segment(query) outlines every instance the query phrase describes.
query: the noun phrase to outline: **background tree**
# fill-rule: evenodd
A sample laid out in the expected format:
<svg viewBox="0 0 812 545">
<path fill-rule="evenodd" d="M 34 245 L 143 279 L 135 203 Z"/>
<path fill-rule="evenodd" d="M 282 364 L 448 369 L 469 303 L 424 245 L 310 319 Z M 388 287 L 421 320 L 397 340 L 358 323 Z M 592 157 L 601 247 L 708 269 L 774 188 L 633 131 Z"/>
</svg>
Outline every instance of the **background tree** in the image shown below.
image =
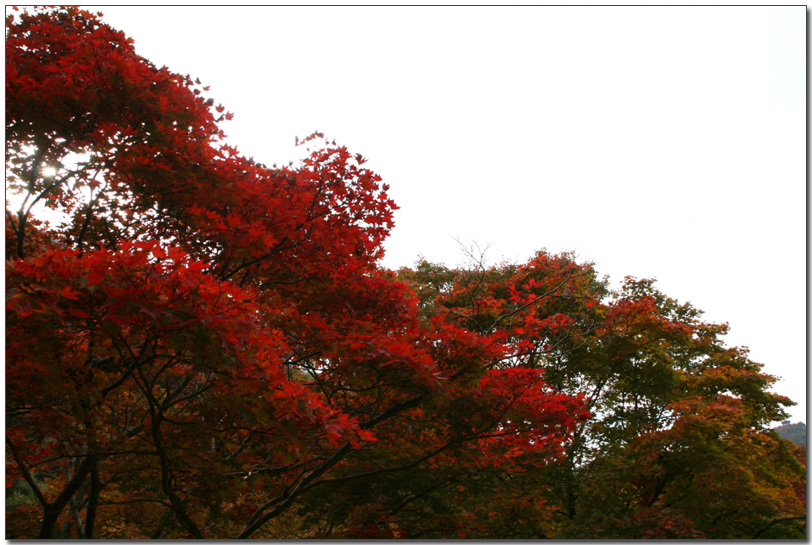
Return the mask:
<svg viewBox="0 0 812 545">
<path fill-rule="evenodd" d="M 788 420 L 783 422 L 780 426 L 774 428 L 777 434 L 784 439 L 791 441 L 799 445 L 805 446 L 807 441 L 806 439 L 807 435 L 806 427 L 805 423 L 801 422 L 791 423 Z"/>
<path fill-rule="evenodd" d="M 425 317 L 443 315 L 469 331 L 486 336 L 500 336 L 511 346 L 510 356 L 498 364 L 506 368 L 543 368 L 546 382 L 563 392 L 582 395 L 593 417 L 579 424 L 564 461 L 533 470 L 531 480 L 543 494 L 555 516 L 544 522 L 534 534 L 570 538 L 689 537 L 764 537 L 767 531 L 784 536 L 804 536 L 805 496 L 796 492 L 805 485 L 805 458 L 799 463 L 798 452 L 767 428 L 770 422 L 784 418 L 783 408 L 793 402 L 768 390 L 776 378 L 760 372 L 762 366 L 749 360 L 745 349 L 725 347 L 722 337 L 728 326 L 701 321 L 701 311 L 671 299 L 655 289 L 653 280 L 626 279 L 618 291 L 609 290 L 607 279 L 599 279 L 591 264 L 577 264 L 571 254 L 552 255 L 542 251 L 526 264 L 486 265 L 482 256 L 469 251 L 469 265 L 454 269 L 424 262 L 398 273 L 420 299 Z"/>
</svg>

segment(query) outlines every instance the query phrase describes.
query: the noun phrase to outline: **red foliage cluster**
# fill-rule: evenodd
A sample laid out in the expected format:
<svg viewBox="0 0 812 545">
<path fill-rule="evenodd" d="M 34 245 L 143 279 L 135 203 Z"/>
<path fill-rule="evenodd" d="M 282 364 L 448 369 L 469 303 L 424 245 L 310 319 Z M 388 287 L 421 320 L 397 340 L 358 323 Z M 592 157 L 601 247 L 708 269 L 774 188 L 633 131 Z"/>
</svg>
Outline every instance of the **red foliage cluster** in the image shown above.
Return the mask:
<svg viewBox="0 0 812 545">
<path fill-rule="evenodd" d="M 7 211 L 8 479 L 23 479 L 33 491 L 42 514 L 37 536 L 118 536 L 116 519 L 137 513 L 152 534 L 203 537 L 250 536 L 313 488 L 429 463 L 453 464 L 452 447 L 472 443 L 490 465 L 507 468 L 520 450 L 560 454 L 575 423 L 587 417 L 580 401 L 549 389 L 537 370 L 492 369 L 504 351 L 498 339 L 466 334 L 445 320 L 420 321 L 416 301 L 394 277 L 375 269 L 395 208 L 378 176 L 362 167 L 364 159 L 333 143 L 316 150 L 297 167 L 271 168 L 243 157 L 224 143 L 217 122 L 229 118 L 192 80 L 155 66 L 135 53 L 132 42 L 88 12 L 74 8 L 22 12 L 7 18 L 7 186 L 25 198 L 18 212 Z M 38 201 L 65 215 L 65 222 L 51 229 L 39 224 L 31 211 Z M 235 500 L 221 490 L 251 488 Z"/>
</svg>

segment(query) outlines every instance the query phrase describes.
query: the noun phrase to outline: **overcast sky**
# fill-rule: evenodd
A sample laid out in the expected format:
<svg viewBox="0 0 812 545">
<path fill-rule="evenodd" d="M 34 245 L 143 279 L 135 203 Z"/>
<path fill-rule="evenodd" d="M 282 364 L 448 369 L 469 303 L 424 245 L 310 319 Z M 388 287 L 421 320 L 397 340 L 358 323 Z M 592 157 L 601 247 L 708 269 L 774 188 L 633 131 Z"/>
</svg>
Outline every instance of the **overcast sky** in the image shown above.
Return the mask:
<svg viewBox="0 0 812 545">
<path fill-rule="evenodd" d="M 793 421 L 806 421 L 806 76 L 805 7 L 645 7 L 102 7 L 105 21 L 134 38 L 137 51 L 157 65 L 199 78 L 211 87 L 210 96 L 236 115 L 224 128 L 231 144 L 264 164 L 285 163 L 300 156 L 293 140 L 317 130 L 369 159 L 368 167 L 382 175 L 399 207 L 383 265 L 393 268 L 413 264 L 419 255 L 452 266 L 465 260 L 456 240 L 487 246 L 490 261 L 525 261 L 537 250 L 572 251 L 617 283 L 626 275 L 657 278 L 661 291 L 706 311 L 707 320 L 731 323 L 728 344 L 749 346 L 752 359 L 765 364 L 765 371 L 782 377 L 775 390 L 799 402 L 791 411 Z"/>
</svg>

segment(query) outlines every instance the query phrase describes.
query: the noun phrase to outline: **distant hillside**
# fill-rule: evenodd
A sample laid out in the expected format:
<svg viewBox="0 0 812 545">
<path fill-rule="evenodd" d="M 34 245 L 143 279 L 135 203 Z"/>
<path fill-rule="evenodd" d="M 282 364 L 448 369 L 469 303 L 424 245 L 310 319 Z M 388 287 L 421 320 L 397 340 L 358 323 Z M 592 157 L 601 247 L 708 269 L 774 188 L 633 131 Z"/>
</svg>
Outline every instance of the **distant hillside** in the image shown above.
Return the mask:
<svg viewBox="0 0 812 545">
<path fill-rule="evenodd" d="M 783 424 L 773 429 L 778 433 L 778 435 L 781 437 L 797 444 L 806 444 L 806 426 L 804 422 L 799 422 L 792 424 L 785 420 Z"/>
</svg>

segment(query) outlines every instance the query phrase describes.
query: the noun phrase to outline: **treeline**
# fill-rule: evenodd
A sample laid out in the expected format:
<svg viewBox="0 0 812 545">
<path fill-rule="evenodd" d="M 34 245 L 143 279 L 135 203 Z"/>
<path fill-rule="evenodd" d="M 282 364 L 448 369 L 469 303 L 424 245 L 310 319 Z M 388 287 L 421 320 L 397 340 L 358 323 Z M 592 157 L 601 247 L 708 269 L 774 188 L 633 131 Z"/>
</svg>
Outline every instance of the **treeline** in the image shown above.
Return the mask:
<svg viewBox="0 0 812 545">
<path fill-rule="evenodd" d="M 807 442 L 807 432 L 805 423 L 801 422 L 791 423 L 789 421 L 785 421 L 779 426 L 773 429 L 782 438 L 792 442 L 796 444 L 805 446 Z"/>
</svg>

